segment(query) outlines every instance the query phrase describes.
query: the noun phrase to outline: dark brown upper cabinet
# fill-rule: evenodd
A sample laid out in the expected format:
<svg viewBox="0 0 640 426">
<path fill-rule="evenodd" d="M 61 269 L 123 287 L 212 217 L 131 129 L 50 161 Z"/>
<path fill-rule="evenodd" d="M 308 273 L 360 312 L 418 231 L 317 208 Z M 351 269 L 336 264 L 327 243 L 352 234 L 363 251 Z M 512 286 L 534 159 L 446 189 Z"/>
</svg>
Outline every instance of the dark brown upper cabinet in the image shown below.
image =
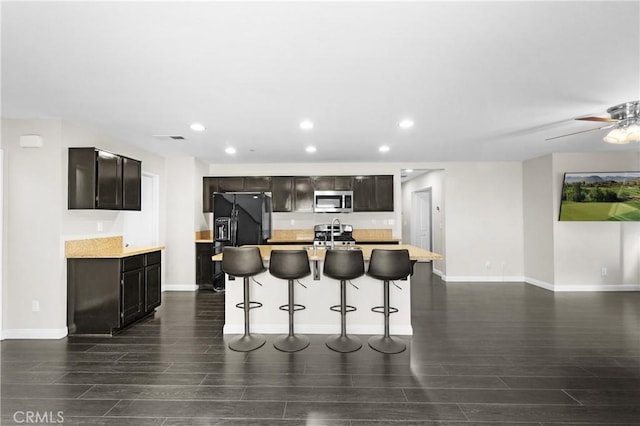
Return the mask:
<svg viewBox="0 0 640 426">
<path fill-rule="evenodd" d="M 354 212 L 371 211 L 393 211 L 394 204 L 393 189 L 393 175 L 375 175 L 371 176 L 358 176 L 354 178 L 353 188 L 354 192 Z"/>
<path fill-rule="evenodd" d="M 137 210 L 141 210 L 141 162 L 136 160 L 94 148 L 69 148 L 68 181 L 68 209 L 75 209 Z"/>
<path fill-rule="evenodd" d="M 291 212 L 293 208 L 293 177 L 289 176 L 273 176 L 271 180 L 272 188 L 271 187 L 272 197 L 272 207 L 274 212 Z"/>
<path fill-rule="evenodd" d="M 314 190 L 353 190 L 353 176 L 312 176 Z"/>
<path fill-rule="evenodd" d="M 122 177 L 123 181 L 122 190 L 122 210 L 141 210 L 141 162 L 137 160 L 126 157 L 122 157 Z"/>
<path fill-rule="evenodd" d="M 213 212 L 212 199 L 213 193 L 219 192 L 218 177 L 203 177 L 203 212 Z"/>
<path fill-rule="evenodd" d="M 314 191 L 311 177 L 297 176 L 293 178 L 294 194 L 293 211 L 298 212 L 313 212 L 313 191 Z"/>
<path fill-rule="evenodd" d="M 255 177 L 244 177 L 244 192 L 267 192 L 271 191 L 271 185 L 272 177 Z"/>
<path fill-rule="evenodd" d="M 219 192 L 242 192 L 246 189 L 244 187 L 245 177 L 219 177 L 218 180 L 218 184 Z"/>
<path fill-rule="evenodd" d="M 334 190 L 339 191 L 354 190 L 354 211 L 393 211 L 394 198 L 393 191 L 393 175 L 376 175 L 372 176 L 279 176 L 215 177 L 203 177 L 203 212 L 212 212 L 211 200 L 213 192 L 271 192 L 273 212 L 313 212 L 313 196 L 315 190 Z"/>
</svg>

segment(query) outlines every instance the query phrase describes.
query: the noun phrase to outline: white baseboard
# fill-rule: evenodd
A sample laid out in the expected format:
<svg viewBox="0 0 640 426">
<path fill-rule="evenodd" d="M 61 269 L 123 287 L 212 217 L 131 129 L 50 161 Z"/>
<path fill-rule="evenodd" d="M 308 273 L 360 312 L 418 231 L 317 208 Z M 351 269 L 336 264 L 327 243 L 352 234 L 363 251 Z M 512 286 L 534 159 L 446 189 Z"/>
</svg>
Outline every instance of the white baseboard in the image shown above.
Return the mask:
<svg viewBox="0 0 640 426">
<path fill-rule="evenodd" d="M 625 284 L 615 285 L 554 285 L 554 292 L 606 292 L 631 291 L 640 291 L 640 285 Z"/>
<path fill-rule="evenodd" d="M 67 336 L 68 332 L 67 327 L 57 329 L 11 329 L 3 331 L 0 340 L 11 339 L 61 339 Z"/>
<path fill-rule="evenodd" d="M 550 291 L 554 291 L 554 284 L 549 283 L 539 280 L 533 278 L 525 277 L 525 280 L 524 278 L 525 283 L 533 285 Z"/>
<path fill-rule="evenodd" d="M 506 283 L 524 283 L 524 276 L 442 276 L 442 279 L 447 282 L 477 282 Z"/>
<path fill-rule="evenodd" d="M 432 270 L 433 273 L 438 276 L 442 278 L 446 275 L 441 271 L 433 267 Z"/>
<path fill-rule="evenodd" d="M 162 288 L 162 292 L 171 291 L 197 291 L 198 289 L 198 285 L 194 284 L 187 284 L 183 285 L 179 284 L 171 284 L 167 285 L 163 285 Z"/>
<path fill-rule="evenodd" d="M 335 324 L 295 324 L 296 333 L 303 334 L 340 334 L 340 326 Z M 251 324 L 251 331 L 256 333 L 265 334 L 288 334 L 288 324 Z M 383 326 L 360 324 L 348 325 L 347 330 L 348 334 L 369 335 L 381 335 L 384 331 Z M 413 330 L 411 325 L 394 326 L 390 325 L 390 335 L 413 335 Z M 244 328 L 243 324 L 231 325 L 225 324 L 223 330 L 223 334 L 244 334 Z"/>
<path fill-rule="evenodd" d="M 640 284 L 622 284 L 614 285 L 592 284 L 571 284 L 567 285 L 559 284 L 553 284 L 530 278 L 525 278 L 526 283 L 555 292 L 610 292 L 633 291 L 640 291 Z"/>
</svg>

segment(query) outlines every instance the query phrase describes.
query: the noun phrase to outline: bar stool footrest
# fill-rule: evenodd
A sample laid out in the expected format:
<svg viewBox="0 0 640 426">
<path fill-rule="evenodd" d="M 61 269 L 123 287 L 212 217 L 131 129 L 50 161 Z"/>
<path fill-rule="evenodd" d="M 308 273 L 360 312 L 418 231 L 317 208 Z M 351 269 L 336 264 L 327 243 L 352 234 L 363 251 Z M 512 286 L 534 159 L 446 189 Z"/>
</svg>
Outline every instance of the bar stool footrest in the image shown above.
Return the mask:
<svg viewBox="0 0 640 426">
<path fill-rule="evenodd" d="M 347 313 L 352 312 L 357 310 L 357 308 L 351 305 L 346 305 L 345 307 Z M 341 305 L 333 305 L 335 306 L 331 306 L 330 309 L 331 310 L 335 312 L 341 312 Z"/>
<path fill-rule="evenodd" d="M 298 311 L 306 309 L 306 307 L 305 305 L 297 304 L 293 304 L 293 311 Z M 285 311 L 289 311 L 289 306 L 290 305 L 287 304 L 279 306 L 279 309 Z"/>
<path fill-rule="evenodd" d="M 261 302 L 251 301 L 250 300 L 248 309 L 253 309 L 262 307 L 263 305 Z M 244 302 L 240 302 L 235 305 L 237 308 L 244 309 L 245 305 Z"/>
<path fill-rule="evenodd" d="M 371 307 L 371 311 L 384 314 L 384 306 L 376 306 L 372 308 Z M 400 310 L 397 308 L 393 307 L 389 307 L 389 314 L 396 313 Z"/>
</svg>

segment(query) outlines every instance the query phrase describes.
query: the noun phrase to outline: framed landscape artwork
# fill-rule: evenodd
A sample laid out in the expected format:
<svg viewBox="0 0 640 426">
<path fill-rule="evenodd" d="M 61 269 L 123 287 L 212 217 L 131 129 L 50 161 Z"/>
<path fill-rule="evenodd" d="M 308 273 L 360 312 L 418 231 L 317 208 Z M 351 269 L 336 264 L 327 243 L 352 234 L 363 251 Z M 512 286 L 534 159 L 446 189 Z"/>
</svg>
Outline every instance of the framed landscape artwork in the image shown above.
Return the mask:
<svg viewBox="0 0 640 426">
<path fill-rule="evenodd" d="M 562 190 L 559 221 L 640 221 L 640 172 L 594 172 L 592 173 L 565 173 Z"/>
</svg>

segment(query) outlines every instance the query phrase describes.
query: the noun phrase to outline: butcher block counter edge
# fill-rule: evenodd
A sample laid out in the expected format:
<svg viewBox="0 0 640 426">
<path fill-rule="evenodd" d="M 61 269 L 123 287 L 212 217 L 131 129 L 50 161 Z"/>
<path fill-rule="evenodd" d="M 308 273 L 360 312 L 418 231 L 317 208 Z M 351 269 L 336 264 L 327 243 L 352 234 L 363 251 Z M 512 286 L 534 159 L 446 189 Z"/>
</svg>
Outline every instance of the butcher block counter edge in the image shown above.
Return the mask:
<svg viewBox="0 0 640 426">
<path fill-rule="evenodd" d="M 443 259 L 442 255 L 435 253 L 426 250 L 412 245 L 400 244 L 374 244 L 370 245 L 357 246 L 362 250 L 364 259 L 369 261 L 372 249 L 390 249 L 394 250 L 407 249 L 411 260 L 422 262 L 426 262 Z M 259 245 L 254 247 L 259 248 L 264 261 L 269 261 L 272 250 L 298 250 L 303 249 L 307 250 L 310 260 L 315 261 L 323 261 L 326 250 L 321 248 L 317 248 L 307 245 Z M 212 256 L 212 261 L 221 261 L 223 255 L 220 253 Z M 244 246 L 248 248 L 253 246 Z"/>
<path fill-rule="evenodd" d="M 90 239 L 65 241 L 65 258 L 122 258 L 136 255 L 149 253 L 160 250 L 164 250 L 165 246 L 151 246 L 123 247 L 123 240 L 121 236 L 111 237 Z"/>
</svg>

